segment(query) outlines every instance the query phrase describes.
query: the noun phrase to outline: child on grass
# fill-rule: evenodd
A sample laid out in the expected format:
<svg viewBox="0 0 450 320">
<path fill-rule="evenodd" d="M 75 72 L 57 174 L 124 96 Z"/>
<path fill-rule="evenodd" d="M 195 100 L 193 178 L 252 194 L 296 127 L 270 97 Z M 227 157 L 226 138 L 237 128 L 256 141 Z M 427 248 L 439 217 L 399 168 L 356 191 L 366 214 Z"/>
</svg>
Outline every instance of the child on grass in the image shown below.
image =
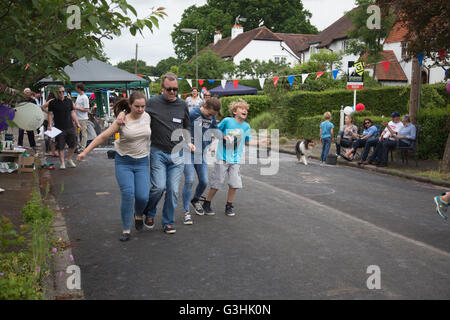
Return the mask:
<svg viewBox="0 0 450 320">
<path fill-rule="evenodd" d="M 328 155 L 334 133 L 333 134 L 334 125 L 330 122 L 331 118 L 331 113 L 329 112 L 325 112 L 324 115 L 324 120 L 320 125 L 320 140 L 322 144 L 321 163 L 322 166 L 325 161 L 327 156 Z"/>
<path fill-rule="evenodd" d="M 249 124 L 245 122 L 250 105 L 241 99 L 230 104 L 229 110 L 233 117 L 228 117 L 224 119 L 219 123 L 218 128 L 222 132 L 223 136 L 222 144 L 219 140 L 219 145 L 217 151 L 217 160 L 211 178 L 211 187 L 207 197 L 203 204 L 203 209 L 206 215 L 211 215 L 215 214 L 211 207 L 211 202 L 217 192 L 221 187 L 227 177 L 229 186 L 227 202 L 225 208 L 225 214 L 228 216 L 235 216 L 233 209 L 232 202 L 235 196 L 237 189 L 242 189 L 242 182 L 240 174 L 240 164 L 244 142 L 248 147 L 251 136 L 251 129 Z"/>
</svg>

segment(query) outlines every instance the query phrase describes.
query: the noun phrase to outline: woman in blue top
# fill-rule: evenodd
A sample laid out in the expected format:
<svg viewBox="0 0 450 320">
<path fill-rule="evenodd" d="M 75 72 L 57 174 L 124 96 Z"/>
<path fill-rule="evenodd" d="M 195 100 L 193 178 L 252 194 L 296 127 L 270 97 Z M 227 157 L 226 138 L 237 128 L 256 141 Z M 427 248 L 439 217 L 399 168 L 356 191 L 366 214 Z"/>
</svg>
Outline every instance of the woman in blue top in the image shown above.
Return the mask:
<svg viewBox="0 0 450 320">
<path fill-rule="evenodd" d="M 354 155 L 357 149 L 357 148 L 364 147 L 364 151 L 361 160 L 364 161 L 366 160 L 371 146 L 370 141 L 376 141 L 376 136 L 378 131 L 377 127 L 373 124 L 372 119 L 366 118 L 363 123 L 364 127 L 363 135 L 359 135 L 359 138 L 353 143 L 352 148 L 346 153 L 344 157 L 348 160 L 353 160 Z"/>
</svg>

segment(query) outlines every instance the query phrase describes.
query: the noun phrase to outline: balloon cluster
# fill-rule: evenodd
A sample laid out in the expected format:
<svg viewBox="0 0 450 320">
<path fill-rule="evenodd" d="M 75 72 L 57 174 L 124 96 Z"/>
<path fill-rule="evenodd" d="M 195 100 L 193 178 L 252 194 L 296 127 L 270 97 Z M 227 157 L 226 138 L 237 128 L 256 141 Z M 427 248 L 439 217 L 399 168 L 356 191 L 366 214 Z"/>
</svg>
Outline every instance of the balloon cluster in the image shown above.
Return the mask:
<svg viewBox="0 0 450 320">
<path fill-rule="evenodd" d="M 362 111 L 366 108 L 365 107 L 362 103 L 360 103 L 355 106 L 348 106 L 344 108 L 344 112 L 346 115 L 350 115 L 356 111 L 357 112 Z"/>
</svg>

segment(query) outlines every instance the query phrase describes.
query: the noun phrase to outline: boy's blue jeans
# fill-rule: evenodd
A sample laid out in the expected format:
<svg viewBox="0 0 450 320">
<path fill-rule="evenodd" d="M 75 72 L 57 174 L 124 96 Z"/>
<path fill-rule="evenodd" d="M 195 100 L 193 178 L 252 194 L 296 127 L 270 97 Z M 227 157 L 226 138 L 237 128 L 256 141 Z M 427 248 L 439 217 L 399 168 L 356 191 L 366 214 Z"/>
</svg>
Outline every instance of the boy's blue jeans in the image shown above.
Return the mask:
<svg viewBox="0 0 450 320">
<path fill-rule="evenodd" d="M 201 164 L 194 164 L 194 155 L 192 152 L 191 160 L 191 164 L 185 164 L 184 171 L 185 181 L 182 194 L 183 202 L 184 212 L 189 212 L 189 206 L 191 199 L 192 193 L 192 189 L 194 182 L 194 168 L 196 172 L 198 179 L 198 184 L 195 191 L 193 199 L 199 200 L 201 196 L 205 190 L 208 184 L 208 165 L 203 158 Z"/>
<path fill-rule="evenodd" d="M 152 186 L 150 190 L 149 198 L 147 206 L 144 211 L 144 214 L 151 218 L 155 217 L 157 209 L 157 205 L 165 192 L 165 200 L 162 215 L 162 225 L 165 226 L 174 225 L 174 212 L 178 202 L 179 186 L 184 167 L 184 164 L 182 154 L 172 155 L 164 152 L 156 147 L 152 147 L 150 153 L 150 171 Z"/>
<path fill-rule="evenodd" d="M 325 161 L 327 156 L 328 155 L 331 144 L 332 139 L 330 138 L 332 137 L 328 137 L 326 138 L 322 138 L 322 146 L 321 161 Z"/>
<path fill-rule="evenodd" d="M 127 156 L 121 156 L 116 152 L 115 159 L 115 170 L 116 178 L 120 188 L 121 194 L 121 211 L 123 230 L 131 230 L 131 227 L 133 219 L 133 209 L 137 217 L 141 216 L 147 204 L 150 185 L 149 163 L 149 159 L 148 157 L 137 159 Z"/>
</svg>

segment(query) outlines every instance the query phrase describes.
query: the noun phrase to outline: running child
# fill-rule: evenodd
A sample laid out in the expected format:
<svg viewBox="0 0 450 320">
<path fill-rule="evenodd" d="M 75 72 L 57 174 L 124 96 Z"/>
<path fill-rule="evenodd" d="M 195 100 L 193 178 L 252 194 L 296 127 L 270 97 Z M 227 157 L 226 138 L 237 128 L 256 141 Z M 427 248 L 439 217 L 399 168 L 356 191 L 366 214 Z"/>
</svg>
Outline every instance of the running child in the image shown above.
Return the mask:
<svg viewBox="0 0 450 320">
<path fill-rule="evenodd" d="M 225 214 L 228 216 L 235 216 L 232 203 L 237 190 L 242 188 L 242 180 L 240 174 L 240 163 L 243 152 L 244 144 L 248 146 L 251 136 L 251 126 L 245 121 L 248 114 L 249 104 L 241 99 L 230 104 L 229 110 L 233 117 L 228 117 L 224 119 L 219 123 L 218 128 L 223 133 L 223 139 L 219 143 L 217 151 L 217 160 L 211 178 L 211 187 L 207 197 L 203 204 L 203 209 L 206 215 L 214 215 L 215 213 L 211 208 L 211 202 L 218 190 L 223 184 L 227 177 L 229 188 L 227 202 L 225 208 Z"/>
</svg>

